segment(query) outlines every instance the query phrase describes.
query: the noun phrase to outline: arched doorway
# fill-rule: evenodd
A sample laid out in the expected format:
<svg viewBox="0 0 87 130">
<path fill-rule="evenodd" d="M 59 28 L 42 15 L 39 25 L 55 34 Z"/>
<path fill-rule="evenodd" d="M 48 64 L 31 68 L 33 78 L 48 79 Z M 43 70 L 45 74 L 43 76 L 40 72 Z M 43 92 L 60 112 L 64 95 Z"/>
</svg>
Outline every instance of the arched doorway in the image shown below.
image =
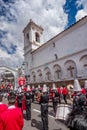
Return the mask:
<svg viewBox="0 0 87 130">
<path fill-rule="evenodd" d="M 16 70 L 5 66 L 0 66 L 0 85 L 4 85 L 6 87 L 8 84 L 12 84 L 14 89 L 15 89 L 16 85 L 17 87 L 17 81 L 16 80 L 17 76 L 16 78 L 17 73 Z"/>
</svg>

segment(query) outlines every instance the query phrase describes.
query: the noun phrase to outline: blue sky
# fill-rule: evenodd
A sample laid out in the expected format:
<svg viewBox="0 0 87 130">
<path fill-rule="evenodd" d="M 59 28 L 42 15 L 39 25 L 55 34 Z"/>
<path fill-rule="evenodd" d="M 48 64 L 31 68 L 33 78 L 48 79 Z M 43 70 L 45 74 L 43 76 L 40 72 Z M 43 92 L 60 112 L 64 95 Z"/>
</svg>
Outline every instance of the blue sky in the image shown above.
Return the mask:
<svg viewBox="0 0 87 130">
<path fill-rule="evenodd" d="M 22 32 L 25 26 L 28 24 L 29 20 L 30 19 L 31 19 L 39 25 L 41 25 L 44 29 L 44 42 L 45 42 L 51 38 L 64 30 L 73 24 L 86 15 L 87 15 L 87 0 L 0 0 L 0 55 L 0 65 L 7 65 L 10 67 L 14 67 L 19 66 L 22 64 L 23 60 L 23 48 L 24 44 L 23 37 L 23 32 Z M 7 60 L 8 62 L 5 61 Z"/>
</svg>

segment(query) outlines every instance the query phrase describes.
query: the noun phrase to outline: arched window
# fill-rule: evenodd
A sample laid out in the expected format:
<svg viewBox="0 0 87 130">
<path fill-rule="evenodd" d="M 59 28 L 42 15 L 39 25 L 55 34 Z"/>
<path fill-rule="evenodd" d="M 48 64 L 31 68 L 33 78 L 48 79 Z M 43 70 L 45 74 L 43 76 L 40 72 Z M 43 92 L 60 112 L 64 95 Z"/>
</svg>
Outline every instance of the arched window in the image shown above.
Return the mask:
<svg viewBox="0 0 87 130">
<path fill-rule="evenodd" d="M 53 66 L 54 72 L 54 79 L 56 80 L 61 79 L 62 76 L 61 67 L 57 64 Z"/>
<path fill-rule="evenodd" d="M 39 68 L 37 72 L 38 77 L 38 81 L 41 82 L 42 80 L 42 72 Z"/>
<path fill-rule="evenodd" d="M 32 73 L 32 81 L 35 82 L 36 82 L 36 75 L 34 71 Z"/>
<path fill-rule="evenodd" d="M 69 78 L 76 78 L 77 76 L 77 70 L 75 62 L 71 60 L 67 60 L 69 61 L 66 61 L 64 65 L 66 70 L 66 77 Z"/>
<path fill-rule="evenodd" d="M 35 36 L 36 42 L 40 42 L 40 37 L 38 33 L 36 31 Z"/>
<path fill-rule="evenodd" d="M 87 76 L 87 55 L 85 55 L 80 58 L 80 63 L 82 67 L 82 70 L 83 76 Z"/>
<path fill-rule="evenodd" d="M 49 68 L 47 67 L 44 69 L 45 73 L 45 80 L 47 81 L 51 80 L 51 72 Z"/>
</svg>

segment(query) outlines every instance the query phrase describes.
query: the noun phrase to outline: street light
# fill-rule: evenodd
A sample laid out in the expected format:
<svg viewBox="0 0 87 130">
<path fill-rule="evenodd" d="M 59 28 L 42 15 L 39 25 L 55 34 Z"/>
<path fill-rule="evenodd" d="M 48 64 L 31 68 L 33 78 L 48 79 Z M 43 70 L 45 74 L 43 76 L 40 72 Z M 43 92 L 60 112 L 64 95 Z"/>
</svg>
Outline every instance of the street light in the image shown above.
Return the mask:
<svg viewBox="0 0 87 130">
<path fill-rule="evenodd" d="M 22 65 L 25 66 L 25 77 L 28 84 L 28 62 L 24 61 Z"/>
</svg>

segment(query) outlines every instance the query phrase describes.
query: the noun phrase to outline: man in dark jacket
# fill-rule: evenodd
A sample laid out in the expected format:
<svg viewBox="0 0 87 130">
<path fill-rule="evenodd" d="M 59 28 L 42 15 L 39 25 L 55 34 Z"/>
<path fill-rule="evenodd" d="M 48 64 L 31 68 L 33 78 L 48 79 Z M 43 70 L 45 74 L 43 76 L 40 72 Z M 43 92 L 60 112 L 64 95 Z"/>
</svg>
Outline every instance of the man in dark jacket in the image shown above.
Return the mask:
<svg viewBox="0 0 87 130">
<path fill-rule="evenodd" d="M 32 96 L 30 91 L 28 91 L 25 93 L 26 103 L 26 118 L 27 120 L 31 120 L 31 104 Z"/>
<path fill-rule="evenodd" d="M 43 125 L 43 130 L 48 130 L 48 107 L 49 95 L 47 94 L 47 90 L 46 85 L 44 85 L 42 93 L 40 100 L 41 106 L 41 117 Z"/>
</svg>

